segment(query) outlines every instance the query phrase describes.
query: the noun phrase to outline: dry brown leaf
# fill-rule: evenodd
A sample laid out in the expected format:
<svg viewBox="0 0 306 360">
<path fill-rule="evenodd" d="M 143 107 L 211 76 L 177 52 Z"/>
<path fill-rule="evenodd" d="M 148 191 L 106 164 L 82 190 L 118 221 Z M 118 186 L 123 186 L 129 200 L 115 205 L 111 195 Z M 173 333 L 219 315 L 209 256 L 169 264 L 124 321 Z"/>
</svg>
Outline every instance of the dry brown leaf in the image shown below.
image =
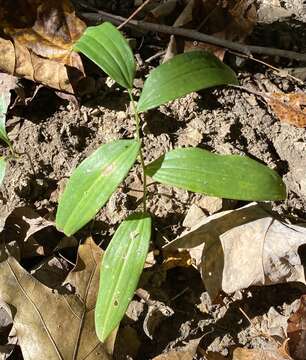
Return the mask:
<svg viewBox="0 0 306 360">
<path fill-rule="evenodd" d="M 198 346 L 202 338 L 192 340 L 183 348 L 179 350 L 173 350 L 153 358 L 152 360 L 192 360 L 195 355 L 197 351 Z"/>
<path fill-rule="evenodd" d="M 164 251 L 169 251 L 174 248 L 183 248 L 191 249 L 190 254 L 201 273 L 205 286 L 212 298 L 216 297 L 221 290 L 228 293 L 254 285 L 266 285 L 296 281 L 305 282 L 305 272 L 298 253 L 298 249 L 301 245 L 306 244 L 306 227 L 286 224 L 273 217 L 268 210 L 257 204 L 253 203 L 238 210 L 222 212 L 201 220 L 199 224 L 183 234 L 177 239 L 165 246 Z"/>
<path fill-rule="evenodd" d="M 0 264 L 0 296 L 2 300 L 16 309 L 13 319 L 21 349 L 25 360 L 43 359 L 54 360 L 79 359 L 93 360 L 102 359 L 100 360 L 111 359 L 106 350 L 107 344 L 101 344 L 95 334 L 94 321 L 94 311 L 99 282 L 99 265 L 103 251 L 89 238 L 79 249 L 77 263 L 66 279 L 65 285 L 57 292 L 45 286 L 34 278 L 12 257 L 5 258 L 3 251 L 1 255 L 3 260 Z"/>
<path fill-rule="evenodd" d="M 286 94 L 282 93 L 271 93 L 269 94 L 263 95 L 266 101 L 278 118 L 282 121 L 298 127 L 306 127 L 306 93 L 290 93 Z"/>
<path fill-rule="evenodd" d="M 6 16 L 0 16 L 0 25 L 7 38 L 0 38 L 0 50 L 2 55 L 0 61 L 0 71 L 8 73 L 20 77 L 24 77 L 33 81 L 38 82 L 53 88 L 73 94 L 78 81 L 83 77 L 84 71 L 79 54 L 72 51 L 72 47 L 75 42 L 81 35 L 85 29 L 85 24 L 75 16 L 74 10 L 69 0 L 52 0 L 47 2 L 40 0 L 29 0 L 19 1 L 20 9 L 19 15 L 22 19 L 22 22 L 13 16 L 16 11 L 16 2 L 0 1 L 2 15 L 6 13 Z"/>
<path fill-rule="evenodd" d="M 290 353 L 294 358 L 296 360 L 306 360 L 306 295 L 301 296 L 300 308 L 289 318 L 287 331 L 289 339 L 289 344 L 288 342 Z"/>
<path fill-rule="evenodd" d="M 269 349 L 265 350 L 259 349 L 252 349 L 238 348 L 234 350 L 232 360 L 293 360 L 289 355 L 284 352 L 283 348 L 278 349 L 276 348 Z"/>
</svg>

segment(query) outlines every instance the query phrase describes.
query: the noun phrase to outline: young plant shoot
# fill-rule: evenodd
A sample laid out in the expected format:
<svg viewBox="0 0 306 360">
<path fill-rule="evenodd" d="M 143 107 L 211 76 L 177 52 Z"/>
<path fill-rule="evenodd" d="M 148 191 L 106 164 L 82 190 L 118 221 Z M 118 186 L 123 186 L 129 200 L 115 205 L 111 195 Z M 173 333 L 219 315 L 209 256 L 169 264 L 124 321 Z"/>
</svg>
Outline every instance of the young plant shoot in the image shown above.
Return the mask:
<svg viewBox="0 0 306 360">
<path fill-rule="evenodd" d="M 119 324 L 134 293 L 146 259 L 151 235 L 151 216 L 147 213 L 146 200 L 146 177 L 150 176 L 157 182 L 204 194 L 234 199 L 249 200 L 280 200 L 285 198 L 286 192 L 284 184 L 277 173 L 265 166 L 245 156 L 218 155 L 199 148 L 181 148 L 170 151 L 146 166 L 143 157 L 139 114 L 195 91 L 219 85 L 234 84 L 238 83 L 235 73 L 211 53 L 199 51 L 190 52 L 176 56 L 151 72 L 146 80 L 140 97 L 136 106 L 132 91 L 136 67 L 133 54 L 126 40 L 112 24 L 107 22 L 95 27 L 88 27 L 74 48 L 85 55 L 121 86 L 127 89 L 134 114 L 136 129 L 134 139 L 118 140 L 102 145 L 74 170 L 60 199 L 56 217 L 57 228 L 69 236 L 75 233 L 93 218 L 124 179 L 138 158 L 142 169 L 143 187 L 143 212 L 131 215 L 119 226 L 106 250 L 101 264 L 99 293 L 95 310 L 95 326 L 98 337 L 103 342 Z"/>
</svg>

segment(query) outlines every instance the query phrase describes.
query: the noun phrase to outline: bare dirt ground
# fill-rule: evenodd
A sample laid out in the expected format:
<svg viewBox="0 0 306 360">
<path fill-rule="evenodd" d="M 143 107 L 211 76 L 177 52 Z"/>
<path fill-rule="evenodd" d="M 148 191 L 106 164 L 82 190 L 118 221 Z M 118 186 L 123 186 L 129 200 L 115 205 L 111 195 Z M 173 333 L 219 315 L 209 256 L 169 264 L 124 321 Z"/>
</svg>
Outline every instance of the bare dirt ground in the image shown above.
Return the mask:
<svg viewBox="0 0 306 360">
<path fill-rule="evenodd" d="M 157 312 L 136 295 L 119 330 L 114 357 L 118 359 L 150 359 L 164 351 L 187 343 L 202 336 L 201 347 L 227 356 L 233 346 L 264 347 L 268 343 L 265 336 L 282 337 L 289 316 L 297 307 L 298 299 L 306 290 L 305 286 L 297 283 L 264 287 L 256 287 L 221 298 L 214 305 L 210 301 L 198 272 L 192 268 L 178 267 L 168 270 L 161 266 L 157 255 L 156 264 L 144 271 L 140 286 L 149 293 L 151 298 L 163 303 Z M 306 130 L 279 121 L 262 101 L 255 96 L 238 89 L 228 87 L 207 90 L 192 94 L 150 112 L 143 117 L 144 152 L 145 162 L 151 161 L 169 150 L 177 147 L 196 146 L 218 153 L 227 154 L 245 154 L 268 165 L 280 174 L 287 186 L 288 196 L 287 201 L 272 203 L 273 209 L 293 222 L 306 224 Z M 10 162 L 6 178 L 0 192 L 0 207 L 3 212 L 10 212 L 16 208 L 26 206 L 34 209 L 43 216 L 55 214 L 58 198 L 68 178 L 75 166 L 101 144 L 117 139 L 133 137 L 134 127 L 127 93 L 110 82 L 104 83 L 104 75 L 99 75 L 96 82 L 101 84 L 95 97 L 84 98 L 79 109 L 57 97 L 51 90 L 41 89 L 29 106 L 13 109 L 7 120 L 8 133 L 18 152 L 29 154 Z M 149 188 L 148 208 L 154 219 L 154 242 L 158 248 L 173 239 L 185 229 L 183 222 L 191 206 L 195 204 L 208 215 L 218 211 L 238 208 L 245 203 L 228 200 L 209 202 L 205 196 L 152 183 Z M 90 235 L 104 248 L 120 222 L 131 212 L 140 207 L 141 186 L 139 165 L 137 163 L 132 172 L 93 221 L 77 234 L 79 240 Z M 264 66 L 243 60 L 235 69 L 239 77 L 240 84 L 270 91 L 305 91 L 306 87 L 287 77 L 280 77 Z M 136 87 L 141 88 L 145 74 L 151 69 L 149 65 L 139 62 Z M 164 305 L 172 309 L 171 316 L 156 314 Z M 138 54 L 143 61 L 148 51 L 145 45 Z M 75 262 L 75 252 L 67 252 L 66 256 Z M 301 248 L 302 261 L 306 264 L 306 250 Z M 226 61 L 233 62 L 233 57 L 229 56 Z M 30 269 L 33 265 L 28 263 L 24 266 Z M 150 310 L 155 314 L 150 321 Z M 0 145 L 0 150 L 5 153 L 6 149 Z M 251 324 L 245 314 L 252 320 Z"/>
</svg>

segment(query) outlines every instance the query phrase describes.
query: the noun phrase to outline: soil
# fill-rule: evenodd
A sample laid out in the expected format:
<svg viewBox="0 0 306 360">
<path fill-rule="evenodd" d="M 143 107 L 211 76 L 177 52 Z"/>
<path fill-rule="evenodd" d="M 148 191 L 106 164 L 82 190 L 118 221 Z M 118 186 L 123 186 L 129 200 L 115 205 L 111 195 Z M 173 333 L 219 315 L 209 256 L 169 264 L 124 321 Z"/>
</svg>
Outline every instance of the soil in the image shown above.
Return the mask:
<svg viewBox="0 0 306 360">
<path fill-rule="evenodd" d="M 282 338 L 288 317 L 298 307 L 298 300 L 306 289 L 302 284 L 291 284 L 249 289 L 230 296 L 224 296 L 212 304 L 197 271 L 190 268 L 179 267 L 166 271 L 160 265 L 160 260 L 157 256 L 155 265 L 144 272 L 141 281 L 142 288 L 148 292 L 151 298 L 172 309 L 171 316 L 159 316 L 154 325 L 146 318 L 151 307 L 136 295 L 120 328 L 115 359 L 150 359 L 168 349 L 182 346 L 192 339 L 202 337 L 201 348 L 217 352 L 225 356 L 229 354 L 233 346 L 262 347 L 267 343 L 267 337 Z M 102 77 L 95 82 L 101 84 L 94 97 L 83 99 L 80 109 L 59 98 L 51 90 L 41 89 L 29 106 L 16 108 L 11 111 L 7 120 L 8 135 L 18 153 L 25 153 L 9 163 L 5 180 L 0 193 L 0 208 L 10 212 L 18 207 L 28 206 L 44 216 L 55 214 L 58 198 L 72 170 L 87 156 L 100 145 L 115 139 L 132 138 L 135 131 L 127 93 Z M 245 154 L 268 165 L 280 174 L 287 186 L 288 196 L 286 201 L 273 203 L 273 208 L 281 215 L 296 223 L 306 223 L 306 130 L 279 121 L 260 99 L 239 89 L 228 87 L 207 90 L 192 94 L 150 112 L 144 116 L 142 126 L 145 162 L 149 162 L 171 149 L 178 147 L 197 146 L 217 153 L 228 154 Z M 196 204 L 208 214 L 214 212 L 202 206 L 205 196 L 152 183 L 149 187 L 148 209 L 154 219 L 153 242 L 157 248 L 176 237 L 185 229 L 183 222 L 191 205 Z M 81 240 L 91 235 L 95 241 L 105 247 L 118 225 L 129 213 L 141 208 L 141 178 L 139 164 L 136 164 L 124 182 L 93 221 L 76 235 Z M 237 69 L 240 85 L 261 87 L 268 91 L 305 91 L 305 87 L 286 77 L 280 77 L 263 66 L 242 62 Z M 135 94 L 137 95 L 150 66 L 141 63 L 138 70 Z M 245 204 L 240 201 L 224 201 L 218 210 L 235 209 Z M 1 143 L 0 153 L 8 150 Z"/>
</svg>

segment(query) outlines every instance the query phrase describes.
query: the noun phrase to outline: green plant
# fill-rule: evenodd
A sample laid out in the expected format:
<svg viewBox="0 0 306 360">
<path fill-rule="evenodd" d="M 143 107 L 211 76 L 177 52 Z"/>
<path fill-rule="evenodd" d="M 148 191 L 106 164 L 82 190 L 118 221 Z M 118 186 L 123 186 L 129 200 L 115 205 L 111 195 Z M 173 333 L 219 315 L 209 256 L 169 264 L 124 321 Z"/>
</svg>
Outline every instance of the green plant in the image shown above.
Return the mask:
<svg viewBox="0 0 306 360">
<path fill-rule="evenodd" d="M 158 182 L 205 194 L 227 198 L 249 200 L 278 200 L 286 197 L 285 186 L 277 173 L 265 166 L 245 156 L 217 155 L 198 148 L 182 148 L 171 151 L 149 164 L 145 165 L 142 153 L 142 142 L 140 128 L 140 113 L 148 110 L 197 90 L 223 84 L 237 84 L 237 79 L 233 71 L 211 54 L 197 51 L 179 55 L 153 70 L 145 82 L 141 95 L 137 104 L 133 97 L 132 90 L 136 66 L 133 54 L 126 40 L 116 28 L 108 22 L 99 26 L 88 28 L 75 46 L 76 50 L 81 52 L 94 62 L 119 84 L 127 89 L 133 109 L 136 127 L 134 139 L 118 140 L 101 146 L 74 170 L 60 199 L 56 217 L 57 228 L 67 235 L 72 235 L 92 219 L 109 198 L 126 176 L 138 157 L 143 173 L 143 212 L 131 215 L 120 225 L 108 246 L 102 261 L 100 275 L 100 285 L 95 314 L 96 333 L 102 342 L 119 323 L 133 295 L 143 267 L 148 250 L 151 234 L 151 216 L 147 213 L 146 200 L 146 177 L 149 176 Z"/>
</svg>

